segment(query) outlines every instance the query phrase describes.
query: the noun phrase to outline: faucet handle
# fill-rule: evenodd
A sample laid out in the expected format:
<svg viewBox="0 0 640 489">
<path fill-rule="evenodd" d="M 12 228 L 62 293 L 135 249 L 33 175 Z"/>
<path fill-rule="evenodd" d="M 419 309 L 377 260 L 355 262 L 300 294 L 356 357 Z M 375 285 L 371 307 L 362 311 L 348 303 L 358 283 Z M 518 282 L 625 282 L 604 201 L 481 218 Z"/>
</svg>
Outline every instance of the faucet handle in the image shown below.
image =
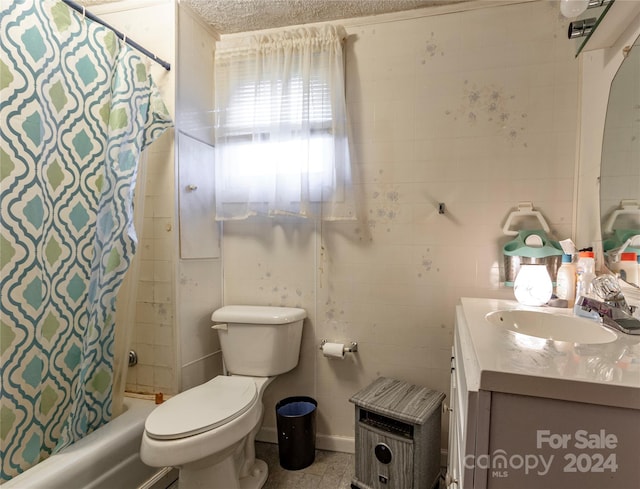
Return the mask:
<svg viewBox="0 0 640 489">
<path fill-rule="evenodd" d="M 593 288 L 599 297 L 606 301 L 616 300 L 618 296 L 622 295 L 621 288 L 617 279 L 615 276 L 608 274 L 597 276 L 592 282 Z"/>
<path fill-rule="evenodd" d="M 594 279 L 592 285 L 595 292 L 603 301 L 610 305 L 621 309 L 629 313 L 630 309 L 625 298 L 618 280 L 615 276 L 608 274 L 598 276 Z"/>
</svg>

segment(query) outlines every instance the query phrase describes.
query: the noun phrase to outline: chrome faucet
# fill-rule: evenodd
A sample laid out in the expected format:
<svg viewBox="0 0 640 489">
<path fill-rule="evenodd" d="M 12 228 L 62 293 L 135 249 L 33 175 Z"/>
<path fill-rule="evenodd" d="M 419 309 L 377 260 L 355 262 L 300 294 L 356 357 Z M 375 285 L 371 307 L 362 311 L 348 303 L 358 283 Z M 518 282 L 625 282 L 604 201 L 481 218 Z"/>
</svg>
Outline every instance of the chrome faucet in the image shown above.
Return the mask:
<svg viewBox="0 0 640 489">
<path fill-rule="evenodd" d="M 610 275 L 602 275 L 593 280 L 593 290 L 602 300 L 582 296 L 577 298 L 576 303 L 575 312 L 579 315 L 587 317 L 599 317 L 604 325 L 616 330 L 627 334 L 640 335 L 640 320 L 633 316 L 635 308 L 628 305 L 621 290 L 616 278 Z"/>
<path fill-rule="evenodd" d="M 640 335 L 640 321 L 629 313 L 622 309 L 596 299 L 585 297 L 579 297 L 576 303 L 576 307 L 578 315 L 584 315 L 591 317 L 588 313 L 595 313 L 601 318 L 603 325 L 627 334 Z M 582 312 L 587 314 L 580 314 Z"/>
</svg>

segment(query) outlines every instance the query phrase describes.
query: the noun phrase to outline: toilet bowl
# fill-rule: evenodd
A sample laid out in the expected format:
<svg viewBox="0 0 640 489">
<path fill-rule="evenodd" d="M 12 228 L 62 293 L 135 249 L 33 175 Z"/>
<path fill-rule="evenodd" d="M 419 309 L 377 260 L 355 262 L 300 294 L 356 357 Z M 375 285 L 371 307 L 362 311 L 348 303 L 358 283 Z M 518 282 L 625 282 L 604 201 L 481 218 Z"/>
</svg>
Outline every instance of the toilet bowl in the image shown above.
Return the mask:
<svg viewBox="0 0 640 489">
<path fill-rule="evenodd" d="M 258 488 L 265 483 L 268 473 L 265 467 L 256 459 L 252 447 L 263 416 L 262 393 L 274 377 L 260 378 L 237 376 L 219 376 L 206 383 L 186 391 L 168 400 L 151 413 L 146 422 L 140 454 L 143 461 L 149 465 L 158 467 L 173 466 L 180 468 L 180 487 Z M 246 479 L 243 484 L 239 484 L 240 479 Z"/>
<path fill-rule="evenodd" d="M 262 400 L 264 392 L 277 375 L 295 368 L 298 362 L 303 321 L 306 316 L 305 310 L 293 308 L 248 306 L 228 306 L 214 312 L 212 318 L 220 335 L 222 353 L 231 375 L 220 375 L 203 384 L 180 393 L 157 407 L 147 418 L 140 451 L 142 462 L 155 467 L 179 467 L 179 489 L 205 488 L 210 489 L 257 489 L 263 486 L 268 476 L 267 464 L 255 458 L 255 436 L 260 428 L 264 410 Z"/>
</svg>

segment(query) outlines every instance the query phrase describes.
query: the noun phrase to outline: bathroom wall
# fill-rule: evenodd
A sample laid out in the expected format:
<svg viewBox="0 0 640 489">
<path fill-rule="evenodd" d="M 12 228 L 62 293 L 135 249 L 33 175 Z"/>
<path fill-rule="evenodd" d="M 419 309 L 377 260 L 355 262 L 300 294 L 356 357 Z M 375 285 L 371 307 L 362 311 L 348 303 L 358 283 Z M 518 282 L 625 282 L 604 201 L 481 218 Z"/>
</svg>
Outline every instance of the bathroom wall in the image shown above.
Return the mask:
<svg viewBox="0 0 640 489">
<path fill-rule="evenodd" d="M 174 119 L 175 129 L 165 133 L 148 151 L 146 192 L 143 229 L 139 230 L 141 261 L 132 349 L 138 353 L 138 365 L 129 368 L 126 387 L 130 391 L 146 393 L 161 392 L 171 394 L 206 381 L 222 370 L 217 337 L 211 332 L 209 318 L 212 311 L 220 306 L 222 298 L 221 266 L 218 229 L 210 212 L 208 216 L 194 213 L 202 198 L 211 200 L 212 194 L 203 185 L 194 195 L 197 204 L 188 206 L 183 223 L 179 218 L 180 204 L 187 196 L 179 182 L 195 172 L 201 177 L 204 170 L 212 164 L 207 143 L 211 141 L 211 117 L 213 106 L 213 53 L 216 35 L 185 6 L 172 0 L 149 0 L 142 3 L 128 0 L 91 7 L 92 11 L 161 58 L 172 64 L 171 72 L 150 61 L 152 74 Z M 186 223 L 192 226 L 199 226 L 197 236 L 183 229 Z M 195 237 L 187 243 L 181 241 L 180 235 Z M 194 247 L 193 243 L 205 245 L 206 249 Z"/>
<path fill-rule="evenodd" d="M 175 237 L 174 146 L 175 130 L 168 131 L 147 150 L 145 196 L 143 230 L 137 229 L 139 241 L 138 252 L 141 258 L 135 319 L 131 348 L 138 353 L 138 364 L 128 370 L 125 390 L 146 393 L 162 392 L 169 393 L 178 391 L 175 368 L 176 344 L 174 337 L 175 299 L 174 281 L 175 273 Z M 176 4 L 170 0 L 155 0 L 148 2 L 138 3 L 131 1 L 118 2 L 89 8 L 97 15 L 161 58 L 170 63 L 173 69 L 168 72 L 158 64 L 149 62 L 151 73 L 171 114 L 176 114 L 175 92 L 176 88 Z"/>
<path fill-rule="evenodd" d="M 209 142 L 208 53 L 212 33 L 171 0 L 152 0 L 130 9 L 131 1 L 91 9 L 175 66 L 169 74 L 158 68 L 153 73 L 172 111 L 177 100 L 176 129 L 151 148 L 142 252 L 143 262 L 135 337 L 141 364 L 130 370 L 129 389 L 172 392 L 200 383 L 221 370 L 217 339 L 210 335 L 208 316 L 220 303 L 249 303 L 300 306 L 308 310 L 299 367 L 277 379 L 267 390 L 264 439 L 275 440 L 274 404 L 288 395 L 310 395 L 318 400 L 318 446 L 351 451 L 353 447 L 353 407 L 348 397 L 382 374 L 448 392 L 450 350 L 455 306 L 460 296 L 513 297 L 512 290 L 501 286 L 502 223 L 519 201 L 530 200 L 548 219 L 557 239 L 572 235 L 579 62 L 574 57 L 575 44 L 564 39 L 568 21 L 560 16 L 556 2 L 538 2 L 510 5 L 491 2 L 486 8 L 429 16 L 428 10 L 347 21 L 347 100 L 353 133 L 353 158 L 362 211 L 358 222 L 317 223 L 295 219 L 256 219 L 225 224 L 221 251 L 214 246 L 206 253 L 192 243 L 216 243 L 217 226 L 202 226 L 180 238 L 179 212 L 193 224 L 190 214 L 177 206 L 189 195 L 174 160 L 174 142 L 197 138 L 203 155 Z M 359 342 L 359 353 L 342 360 L 326 360 L 317 349 L 321 339 Z M 440 201 L 446 204 L 446 214 L 437 214 Z M 446 441 L 446 422 L 443 418 L 443 437 Z"/>
<path fill-rule="evenodd" d="M 349 397 L 379 376 L 394 377 L 445 392 L 449 390 L 449 363 L 455 306 L 461 296 L 513 298 L 512 290 L 500 284 L 504 220 L 520 201 L 531 201 L 547 218 L 557 239 L 572 236 L 579 62 L 574 58 L 575 44 L 566 40 L 567 20 L 560 16 L 557 2 L 538 2 L 509 5 L 498 2 L 487 8 L 429 16 L 428 11 L 344 21 L 348 36 L 346 55 L 347 103 L 353 131 L 352 147 L 361 214 L 357 222 L 319 224 L 298 219 L 257 219 L 225 223 L 223 240 L 224 302 L 299 306 L 308 310 L 299 367 L 280 377 L 267 389 L 265 423 L 260 438 L 275 440 L 274 404 L 289 395 L 310 395 L 318 400 L 318 447 L 353 450 L 353 411 Z M 321 339 L 358 342 L 359 352 L 342 360 L 325 359 L 317 348 Z M 446 213 L 438 214 L 438 203 L 445 203 Z M 446 438 L 446 422 L 443 418 L 443 445 Z"/>
<path fill-rule="evenodd" d="M 222 358 L 217 335 L 211 328 L 211 313 L 222 305 L 222 265 L 220 245 L 220 225 L 215 222 L 213 167 L 214 48 L 217 34 L 201 21 L 185 4 L 181 3 L 178 10 L 178 64 L 177 117 L 178 143 L 177 182 L 179 217 L 179 248 L 175 250 L 178 254 L 177 297 L 178 367 L 180 371 L 180 391 L 200 384 L 222 372 Z"/>
</svg>

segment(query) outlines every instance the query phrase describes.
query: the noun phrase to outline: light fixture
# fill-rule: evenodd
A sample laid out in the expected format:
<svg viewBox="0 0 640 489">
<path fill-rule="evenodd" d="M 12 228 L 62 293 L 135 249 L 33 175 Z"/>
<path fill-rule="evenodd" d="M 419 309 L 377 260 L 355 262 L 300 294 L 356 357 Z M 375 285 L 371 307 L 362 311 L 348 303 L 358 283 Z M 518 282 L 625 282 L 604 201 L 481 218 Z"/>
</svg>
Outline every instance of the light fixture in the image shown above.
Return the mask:
<svg viewBox="0 0 640 489">
<path fill-rule="evenodd" d="M 590 18 L 586 19 L 573 21 L 569 24 L 568 31 L 568 38 L 572 39 L 589 35 L 593 29 L 596 23 L 597 18 Z"/>
<path fill-rule="evenodd" d="M 590 18 L 576 19 L 588 9 L 598 8 L 606 6 L 607 8 L 598 14 L 598 16 L 604 15 L 614 0 L 560 0 L 560 11 L 566 18 L 575 19 L 568 25 L 568 39 L 572 39 L 587 36 L 590 34 L 595 27 L 597 21 L 597 17 Z"/>
<path fill-rule="evenodd" d="M 517 301 L 523 305 L 532 306 L 541 306 L 547 303 L 552 296 L 553 286 L 550 276 L 545 265 L 526 264 L 521 266 L 514 283 L 514 293 Z"/>
<path fill-rule="evenodd" d="M 574 18 L 580 15 L 588 9 L 589 5 L 589 0 L 560 0 L 560 11 L 564 17 L 569 18 Z"/>
<path fill-rule="evenodd" d="M 582 14 L 588 9 L 602 7 L 612 2 L 614 0 L 560 0 L 560 12 L 567 18 L 574 18 Z"/>
</svg>

